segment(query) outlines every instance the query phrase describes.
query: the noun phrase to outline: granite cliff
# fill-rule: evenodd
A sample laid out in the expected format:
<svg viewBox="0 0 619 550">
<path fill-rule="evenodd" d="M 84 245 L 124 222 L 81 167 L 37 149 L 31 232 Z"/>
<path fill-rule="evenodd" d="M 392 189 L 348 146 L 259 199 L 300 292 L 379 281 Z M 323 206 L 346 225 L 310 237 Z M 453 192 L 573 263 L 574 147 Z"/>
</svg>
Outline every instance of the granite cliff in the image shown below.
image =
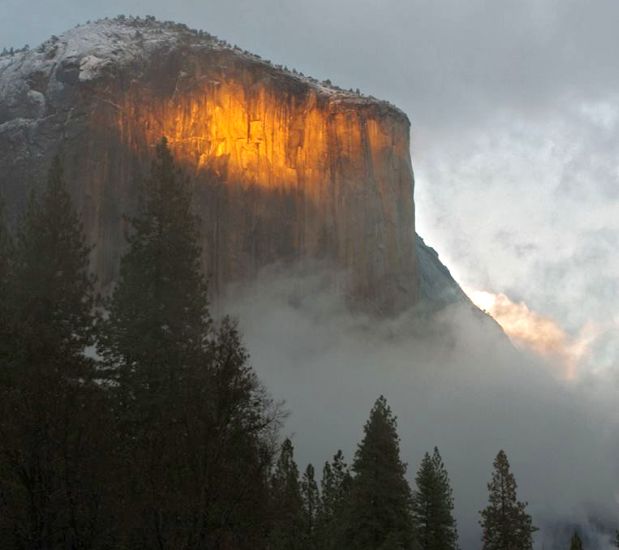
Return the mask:
<svg viewBox="0 0 619 550">
<path fill-rule="evenodd" d="M 250 279 L 266 264 L 310 259 L 336 267 L 341 276 L 335 282 L 355 304 L 380 313 L 395 313 L 416 304 L 422 297 L 430 301 L 439 296 L 460 296 L 454 279 L 435 280 L 447 271 L 416 237 L 408 117 L 393 105 L 293 73 L 203 33 L 176 24 L 123 17 L 82 25 L 31 50 L 0 57 L 0 190 L 14 215 L 22 209 L 29 191 L 41 185 L 53 154 L 62 154 L 69 188 L 83 217 L 87 238 L 94 243 L 93 267 L 104 290 L 113 283 L 125 241 L 126 217 L 134 211 L 139 195 L 139 177 L 147 169 L 154 142 L 164 136 L 195 185 L 196 204 L 202 220 L 204 260 L 213 292 L 221 293 L 229 282 Z"/>
</svg>

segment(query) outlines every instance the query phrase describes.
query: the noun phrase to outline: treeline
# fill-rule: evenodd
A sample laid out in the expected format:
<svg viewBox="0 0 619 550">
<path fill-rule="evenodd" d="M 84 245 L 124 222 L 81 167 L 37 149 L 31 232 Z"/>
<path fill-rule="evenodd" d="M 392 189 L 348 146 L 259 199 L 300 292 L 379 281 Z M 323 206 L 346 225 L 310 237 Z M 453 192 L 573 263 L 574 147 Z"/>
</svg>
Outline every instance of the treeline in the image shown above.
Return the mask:
<svg viewBox="0 0 619 550">
<path fill-rule="evenodd" d="M 406 480 L 406 465 L 401 461 L 396 419 L 383 396 L 375 402 L 350 467 L 340 451 L 317 473 L 312 465 L 299 473 L 290 439 L 278 443 L 283 413 L 257 378 L 233 319 L 213 320 L 209 312 L 206 282 L 200 269 L 199 223 L 192 209 L 189 183 L 177 167 L 164 139 L 158 146 L 121 263 L 118 281 L 110 298 L 97 297 L 81 223 L 64 185 L 60 160 L 53 161 L 46 188 L 39 196 L 32 196 L 15 232 L 0 222 L 0 549 L 86 549 L 449 550 L 459 547 L 449 476 L 437 448 L 422 459 L 413 491 Z M 516 499 L 516 484 L 502 450 L 495 460 L 487 507 L 481 513 L 484 550 L 530 550 L 534 528 L 523 504 Z"/>
</svg>

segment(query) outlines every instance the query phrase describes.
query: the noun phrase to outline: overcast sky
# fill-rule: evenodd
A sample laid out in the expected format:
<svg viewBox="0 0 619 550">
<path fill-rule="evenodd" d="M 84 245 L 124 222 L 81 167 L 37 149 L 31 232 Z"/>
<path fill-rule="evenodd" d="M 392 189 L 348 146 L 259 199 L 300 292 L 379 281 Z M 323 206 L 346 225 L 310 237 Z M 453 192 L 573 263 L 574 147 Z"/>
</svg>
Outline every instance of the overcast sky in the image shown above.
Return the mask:
<svg viewBox="0 0 619 550">
<path fill-rule="evenodd" d="M 0 47 L 33 45 L 78 23 L 104 16 L 150 14 L 201 28 L 283 65 L 392 101 L 408 113 L 411 120 L 418 232 L 434 247 L 465 289 L 499 293 L 558 323 L 574 341 L 592 330 L 596 337 L 580 366 L 585 385 L 579 387 L 577 402 L 584 399 L 585 388 L 604 386 L 614 392 L 619 375 L 619 118 L 619 0 L 279 0 L 106 0 L 0 0 Z M 460 468 L 482 455 L 466 458 L 470 441 L 456 441 L 461 426 L 452 427 L 454 417 L 475 425 L 482 416 L 479 394 L 486 387 L 497 403 L 486 408 L 508 418 L 527 418 L 530 410 L 537 411 L 526 426 L 543 417 L 548 422 L 532 433 L 515 426 L 505 444 L 527 440 L 514 458 L 521 472 L 528 464 L 537 477 L 525 479 L 524 487 L 540 502 L 579 468 L 576 442 L 590 449 L 599 432 L 588 429 L 603 422 L 593 412 L 571 415 L 572 396 L 561 397 L 541 373 L 535 383 L 552 397 L 542 406 L 527 386 L 528 374 L 517 379 L 513 409 L 505 409 L 500 388 L 514 386 L 507 375 L 484 375 L 475 370 L 481 363 L 472 350 L 468 372 L 458 383 L 468 389 L 455 398 L 440 376 L 426 393 L 405 380 L 408 371 L 393 375 L 397 412 L 407 411 L 412 395 L 418 395 L 419 409 L 411 409 L 410 418 L 428 413 L 437 420 L 428 434 L 407 418 L 402 429 L 414 462 L 420 450 L 439 440 L 449 453 L 448 463 Z M 291 421 L 292 428 L 307 432 L 316 415 L 316 401 L 332 363 L 358 358 L 362 372 L 354 386 L 332 384 L 343 400 L 355 390 L 364 400 L 347 416 L 325 419 L 353 441 L 360 411 L 369 409 L 374 391 L 387 383 L 371 377 L 374 362 L 401 370 L 399 361 L 413 356 L 405 343 L 394 348 L 391 343 L 366 351 L 357 336 L 340 336 L 332 323 L 327 333 L 284 308 L 281 316 L 269 301 L 263 309 L 276 313 L 249 326 L 254 309 L 237 306 L 245 315 L 250 350 L 274 389 L 287 397 L 297 415 Z M 277 367 L 283 358 L 317 376 L 301 386 L 297 377 L 289 385 Z M 483 489 L 480 479 L 460 472 L 454 479 L 463 501 L 476 502 L 472 486 Z M 312 443 L 304 442 L 307 456 L 321 457 L 337 438 L 334 434 Z M 476 445 L 486 444 L 485 457 L 501 435 L 478 429 Z M 608 468 L 599 445 L 587 458 L 592 470 Z M 572 489 L 587 498 L 610 479 L 602 475 L 585 490 Z M 446 412 L 423 399 L 445 391 Z M 276 347 L 263 345 L 268 340 L 295 342 L 273 358 Z M 563 459 L 563 478 L 549 462 L 553 452 Z M 614 419 L 613 406 L 600 411 L 600 418 Z M 589 401 L 615 403 L 614 397 L 599 395 Z M 279 337 L 282 327 L 291 329 L 290 338 Z M 416 438 L 423 440 L 420 448 L 409 443 Z M 309 330 L 291 330 L 306 322 Z M 331 355 L 323 354 L 330 337 Z M 333 412 L 332 403 L 319 410 Z M 548 432 L 564 435 L 548 439 Z"/>
</svg>

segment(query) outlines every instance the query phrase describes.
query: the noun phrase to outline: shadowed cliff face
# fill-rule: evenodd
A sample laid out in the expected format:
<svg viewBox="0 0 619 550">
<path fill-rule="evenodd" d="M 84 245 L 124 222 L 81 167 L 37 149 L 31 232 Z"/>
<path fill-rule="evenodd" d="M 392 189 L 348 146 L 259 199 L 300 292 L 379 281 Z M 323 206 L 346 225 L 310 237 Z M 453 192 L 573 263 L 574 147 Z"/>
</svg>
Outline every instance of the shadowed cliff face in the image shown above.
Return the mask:
<svg viewBox="0 0 619 550">
<path fill-rule="evenodd" d="M 126 50 L 138 52 L 113 62 L 91 47 L 93 41 L 71 36 L 61 38 L 53 54 L 58 61 L 48 68 L 29 60 L 33 68 L 16 73 L 14 67 L 0 67 L 0 80 L 21 80 L 12 98 L 0 100 L 0 166 L 6 168 L 0 181 L 10 201 L 21 204 L 29 185 L 36 185 L 52 154 L 62 150 L 70 186 L 83 215 L 87 234 L 95 244 L 94 266 L 104 289 L 113 281 L 124 244 L 125 217 L 133 212 L 138 199 L 138 176 L 147 169 L 153 144 L 165 135 L 179 162 L 196 183 L 196 201 L 203 224 L 205 266 L 215 293 L 223 291 L 227 283 L 255 277 L 259 269 L 272 263 L 318 258 L 345 273 L 342 281 L 335 281 L 357 306 L 383 313 L 398 312 L 417 302 L 418 275 L 416 266 L 412 168 L 410 163 L 408 119 L 400 111 L 382 102 L 327 88 L 275 68 L 251 56 L 182 35 L 164 36 L 154 47 L 149 35 L 127 38 Z M 109 31 L 122 36 L 123 26 Z"/>
</svg>

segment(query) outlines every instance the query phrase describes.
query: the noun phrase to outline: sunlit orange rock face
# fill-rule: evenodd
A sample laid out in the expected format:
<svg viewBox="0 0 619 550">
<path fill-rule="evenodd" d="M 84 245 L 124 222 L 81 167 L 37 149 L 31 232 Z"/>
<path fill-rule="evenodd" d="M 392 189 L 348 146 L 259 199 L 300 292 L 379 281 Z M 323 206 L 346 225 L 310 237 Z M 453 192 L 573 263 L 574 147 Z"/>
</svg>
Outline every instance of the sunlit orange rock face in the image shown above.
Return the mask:
<svg viewBox="0 0 619 550">
<path fill-rule="evenodd" d="M 196 193 L 203 222 L 205 263 L 214 291 L 222 291 L 229 282 L 251 278 L 263 267 L 274 262 L 289 262 L 301 259 L 318 259 L 344 272 L 346 291 L 354 301 L 381 312 L 397 311 L 413 304 L 417 298 L 414 232 L 413 182 L 409 151 L 409 122 L 402 113 L 383 103 L 340 92 L 335 93 L 230 52 L 220 52 L 180 59 L 166 59 L 148 68 L 144 75 L 119 91 L 112 85 L 105 91 L 110 100 L 100 102 L 92 119 L 95 132 L 115 130 L 122 147 L 137 157 L 145 160 L 157 140 L 166 135 L 179 162 L 197 183 Z"/>
<path fill-rule="evenodd" d="M 353 305 L 379 313 L 397 313 L 418 301 L 412 171 L 409 150 L 409 121 L 403 113 L 387 103 L 328 88 L 276 68 L 256 58 L 228 48 L 205 46 L 196 38 L 164 37 L 160 51 L 142 55 L 140 41 L 131 30 L 126 31 L 126 49 L 138 51 L 118 66 L 110 65 L 92 78 L 83 69 L 103 61 L 95 46 L 90 55 L 66 55 L 49 70 L 44 82 L 61 81 L 63 85 L 42 90 L 49 113 L 37 125 L 38 135 L 56 136 L 46 144 L 45 161 L 58 149 L 63 152 L 68 181 L 84 220 L 89 241 L 96 243 L 92 258 L 102 289 L 110 288 L 118 272 L 119 259 L 126 244 L 127 219 L 136 209 L 140 176 L 147 171 L 155 142 L 165 135 L 180 165 L 195 184 L 195 204 L 202 221 L 204 264 L 214 296 L 222 295 L 230 283 L 252 280 L 266 265 L 318 261 L 334 270 L 333 284 L 342 290 Z M 46 162 L 35 165 L 25 153 L 23 167 L 9 158 L 10 169 L 17 173 L 6 181 L 43 174 Z M 126 29 L 96 27 L 112 39 Z M 147 40 L 159 40 L 156 29 L 143 32 Z M 40 81 L 29 76 L 25 85 Z M 85 36 L 91 44 L 93 32 Z"/>
</svg>

